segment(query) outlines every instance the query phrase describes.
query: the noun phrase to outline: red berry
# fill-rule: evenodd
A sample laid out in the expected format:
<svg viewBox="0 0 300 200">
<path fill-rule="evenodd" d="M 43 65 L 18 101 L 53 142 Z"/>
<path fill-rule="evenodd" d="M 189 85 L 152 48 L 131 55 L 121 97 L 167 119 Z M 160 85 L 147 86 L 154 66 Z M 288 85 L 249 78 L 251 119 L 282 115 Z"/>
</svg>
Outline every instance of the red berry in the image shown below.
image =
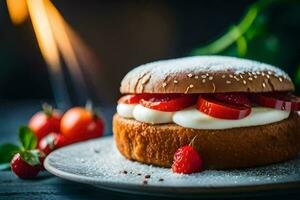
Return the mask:
<svg viewBox="0 0 300 200">
<path fill-rule="evenodd" d="M 51 114 L 47 114 L 44 112 L 39 112 L 32 116 L 32 117 L 30 120 L 28 125 L 36 135 L 39 141 L 48 134 L 52 132 L 59 132 L 60 130 L 60 125 L 61 115 L 57 112 L 53 111 Z"/>
<path fill-rule="evenodd" d="M 47 155 L 52 152 L 55 148 L 55 142 L 59 136 L 59 134 L 57 133 L 51 133 L 41 139 L 38 144 L 38 146 L 39 150 L 40 150 Z"/>
<path fill-rule="evenodd" d="M 192 173 L 199 172 L 203 170 L 203 162 L 200 155 L 197 150 L 195 150 L 191 145 L 187 145 L 178 149 L 174 155 L 174 159 L 172 167 L 172 171 L 175 173 L 191 174 Z"/>
<path fill-rule="evenodd" d="M 13 158 L 10 163 L 12 171 L 20 178 L 23 179 L 31 179 L 37 176 L 37 175 L 41 169 L 41 167 L 39 164 L 34 166 L 31 165 L 24 161 L 21 157 L 19 153 L 17 153 Z"/>
<path fill-rule="evenodd" d="M 100 137 L 103 135 L 104 131 L 104 123 L 103 119 L 90 109 L 85 108 L 81 107 L 74 107 L 70 109 L 63 115 L 60 125 L 61 134 L 65 136 L 65 137 L 77 142 L 95 138 Z"/>
<path fill-rule="evenodd" d="M 234 104 L 242 106 L 246 106 L 251 107 L 251 102 L 247 95 L 243 93 L 217 93 L 213 96 L 217 99 L 227 103 Z"/>
<path fill-rule="evenodd" d="M 77 141 L 75 141 L 69 138 L 65 137 L 65 136 L 58 133 L 50 133 L 41 140 L 38 145 L 39 150 L 41 150 L 44 154 L 48 155 L 49 154 L 54 150 L 73 143 Z"/>
<path fill-rule="evenodd" d="M 73 139 L 69 138 L 68 138 L 63 135 L 59 134 L 55 139 L 54 144 L 55 148 L 59 148 L 69 145 L 76 142 L 79 142 Z"/>
</svg>

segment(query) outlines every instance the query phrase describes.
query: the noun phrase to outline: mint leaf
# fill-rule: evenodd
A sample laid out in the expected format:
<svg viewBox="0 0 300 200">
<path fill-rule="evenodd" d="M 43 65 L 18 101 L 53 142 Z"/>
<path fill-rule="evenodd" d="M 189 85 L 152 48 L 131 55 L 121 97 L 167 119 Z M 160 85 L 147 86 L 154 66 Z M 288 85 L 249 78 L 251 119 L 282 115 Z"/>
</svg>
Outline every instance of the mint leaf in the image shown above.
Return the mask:
<svg viewBox="0 0 300 200">
<path fill-rule="evenodd" d="M 19 139 L 22 145 L 25 150 L 31 150 L 36 148 L 37 144 L 37 138 L 33 131 L 29 128 L 26 126 L 21 126 L 19 129 Z"/>
<path fill-rule="evenodd" d="M 28 151 L 28 150 L 26 151 L 22 151 L 20 154 L 20 155 L 22 159 L 23 160 L 27 163 L 32 166 L 38 165 L 40 164 L 39 155 L 39 151 L 37 150 L 32 150 Z"/>
<path fill-rule="evenodd" d="M 5 163 L 9 163 L 14 155 L 20 151 L 21 149 L 16 145 L 7 143 L 5 144 L 0 145 L 0 164 Z"/>
<path fill-rule="evenodd" d="M 10 163 L 4 163 L 0 164 L 0 171 L 6 170 L 10 169 Z"/>
</svg>

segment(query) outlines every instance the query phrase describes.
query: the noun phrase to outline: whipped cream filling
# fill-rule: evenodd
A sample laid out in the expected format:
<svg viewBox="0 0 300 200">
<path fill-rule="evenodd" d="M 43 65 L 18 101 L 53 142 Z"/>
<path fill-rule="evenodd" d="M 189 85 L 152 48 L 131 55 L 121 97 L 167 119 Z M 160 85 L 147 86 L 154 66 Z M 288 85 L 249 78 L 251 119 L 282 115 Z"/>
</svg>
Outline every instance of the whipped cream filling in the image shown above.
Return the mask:
<svg viewBox="0 0 300 200">
<path fill-rule="evenodd" d="M 156 124 L 169 123 L 173 122 L 172 119 L 174 112 L 166 112 L 150 109 L 138 104 L 139 105 L 136 105 L 133 111 L 133 115 L 136 120 L 139 121 L 147 123 Z"/>
<path fill-rule="evenodd" d="M 186 128 L 203 129 L 226 129 L 244 127 L 255 126 L 269 124 L 277 122 L 285 119 L 289 117 L 290 112 L 270 108 L 262 107 L 253 107 L 250 115 L 242 119 L 236 120 L 230 120 L 214 118 L 199 111 L 194 107 L 187 108 L 176 112 L 166 112 L 150 109 L 138 104 L 133 105 L 120 103 L 117 107 L 117 113 L 122 117 L 129 118 L 133 118 L 138 121 L 153 124 L 174 123 L 181 126 Z"/>
<path fill-rule="evenodd" d="M 121 116 L 127 118 L 133 118 L 133 111 L 136 105 L 137 104 L 127 104 L 119 103 L 117 106 L 117 113 Z"/>
<path fill-rule="evenodd" d="M 262 107 L 253 107 L 250 114 L 246 117 L 238 120 L 217 119 L 198 111 L 196 108 L 190 108 L 176 112 L 173 116 L 173 122 L 185 128 L 204 129 L 224 129 L 244 127 L 263 125 L 272 123 L 280 121 L 285 119 L 289 117 L 290 112 L 270 108 Z"/>
</svg>

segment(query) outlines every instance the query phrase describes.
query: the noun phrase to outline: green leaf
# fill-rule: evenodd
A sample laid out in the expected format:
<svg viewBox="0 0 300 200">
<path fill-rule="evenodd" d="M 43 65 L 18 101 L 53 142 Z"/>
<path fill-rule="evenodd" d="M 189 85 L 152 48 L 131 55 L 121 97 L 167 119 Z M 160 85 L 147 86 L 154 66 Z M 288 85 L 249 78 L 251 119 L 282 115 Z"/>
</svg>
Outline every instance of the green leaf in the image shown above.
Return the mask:
<svg viewBox="0 0 300 200">
<path fill-rule="evenodd" d="M 210 54 L 216 54 L 220 53 L 236 42 L 236 40 L 240 38 L 251 26 L 254 22 L 260 10 L 258 6 L 255 3 L 254 5 L 250 7 L 247 13 L 238 25 L 234 26 L 231 27 L 228 32 L 223 35 L 222 36 L 206 46 L 198 48 L 192 52 L 193 55 Z"/>
<path fill-rule="evenodd" d="M 10 163 L 4 163 L 0 164 L 0 171 L 2 171 L 10 169 Z"/>
<path fill-rule="evenodd" d="M 33 131 L 29 128 L 26 126 L 21 126 L 19 130 L 19 139 L 21 143 L 23 148 L 26 150 L 31 150 L 36 148 L 37 144 L 37 138 Z"/>
<path fill-rule="evenodd" d="M 220 37 L 205 46 L 200 47 L 192 51 L 192 55 L 214 54 L 219 54 L 225 51 L 233 45 L 240 37 L 245 35 L 255 24 L 256 20 L 259 19 L 259 15 L 261 11 L 265 9 L 269 6 L 271 1 L 267 0 L 259 0 L 250 6 L 246 14 L 245 15 L 238 24 L 233 26 L 225 33 Z M 241 47 L 244 48 L 245 46 L 245 40 L 241 40 L 243 46 Z M 244 49 L 243 48 L 241 54 L 243 54 Z"/>
<path fill-rule="evenodd" d="M 26 150 L 28 151 L 22 151 L 20 154 L 21 158 L 30 165 L 33 166 L 40 164 L 39 155 L 39 151 L 37 150 L 28 150 L 30 151 Z"/>
<path fill-rule="evenodd" d="M 5 163 L 9 163 L 14 155 L 20 151 L 21 149 L 16 145 L 7 143 L 5 144 L 0 145 L 0 164 Z"/>
<path fill-rule="evenodd" d="M 296 81 L 295 81 L 298 85 L 300 82 L 300 63 L 297 68 L 296 75 Z"/>
<path fill-rule="evenodd" d="M 246 37 L 241 36 L 241 37 L 237 39 L 236 43 L 237 45 L 237 49 L 240 57 L 244 57 L 246 55 L 247 51 L 247 42 L 245 38 Z"/>
</svg>

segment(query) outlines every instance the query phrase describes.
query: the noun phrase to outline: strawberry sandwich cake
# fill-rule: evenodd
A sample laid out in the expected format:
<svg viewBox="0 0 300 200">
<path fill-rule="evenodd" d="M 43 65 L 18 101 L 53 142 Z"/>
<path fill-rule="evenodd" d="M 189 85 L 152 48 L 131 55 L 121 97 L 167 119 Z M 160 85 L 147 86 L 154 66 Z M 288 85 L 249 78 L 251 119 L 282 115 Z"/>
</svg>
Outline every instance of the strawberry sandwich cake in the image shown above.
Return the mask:
<svg viewBox="0 0 300 200">
<path fill-rule="evenodd" d="M 300 118 L 297 112 L 300 108 L 300 98 L 293 95 L 294 86 L 289 76 L 282 70 L 270 65 L 250 60 L 221 56 L 195 56 L 154 62 L 139 66 L 128 73 L 121 82 L 120 92 L 124 95 L 118 100 L 117 111 L 113 118 L 113 129 L 116 146 L 122 155 L 131 160 L 162 167 L 171 167 L 177 150 L 186 145 L 192 143 L 193 148 L 200 154 L 204 169 L 228 169 L 260 166 L 296 158 L 300 149 Z"/>
</svg>

